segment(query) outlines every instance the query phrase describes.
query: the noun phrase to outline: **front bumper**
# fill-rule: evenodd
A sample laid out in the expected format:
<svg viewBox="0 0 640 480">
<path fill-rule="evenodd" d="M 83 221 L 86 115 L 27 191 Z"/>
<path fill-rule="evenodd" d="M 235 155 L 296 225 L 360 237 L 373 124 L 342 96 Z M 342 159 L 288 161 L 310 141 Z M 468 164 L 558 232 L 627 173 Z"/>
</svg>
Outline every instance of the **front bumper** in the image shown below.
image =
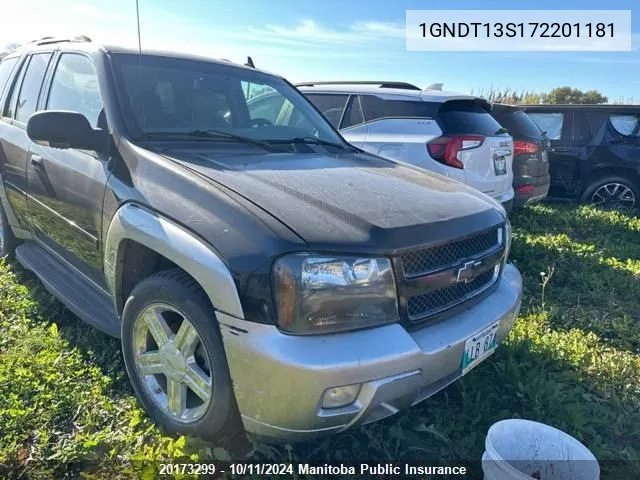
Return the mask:
<svg viewBox="0 0 640 480">
<path fill-rule="evenodd" d="M 253 434 L 290 440 L 302 440 L 326 434 L 339 432 L 357 424 L 363 424 L 382 419 L 429 397 L 461 376 L 461 360 L 466 340 L 496 321 L 500 321 L 497 339 L 500 343 L 512 328 L 520 308 L 522 289 L 522 279 L 517 269 L 511 264 L 505 266 L 498 288 L 483 301 L 449 319 L 410 332 L 398 323 L 360 331 L 316 336 L 295 336 L 283 334 L 275 326 L 255 323 L 217 313 L 239 410 L 246 430 Z M 362 387 L 356 401 L 345 407 L 326 409 L 321 407 L 322 394 L 330 387 L 361 383 Z"/>
</svg>

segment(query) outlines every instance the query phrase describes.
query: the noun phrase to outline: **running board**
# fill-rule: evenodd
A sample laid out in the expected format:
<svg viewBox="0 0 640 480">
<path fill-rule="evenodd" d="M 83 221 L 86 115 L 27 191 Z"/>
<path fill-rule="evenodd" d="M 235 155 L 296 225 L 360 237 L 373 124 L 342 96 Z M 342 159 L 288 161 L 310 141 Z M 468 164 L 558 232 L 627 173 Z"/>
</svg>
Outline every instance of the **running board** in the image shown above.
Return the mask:
<svg viewBox="0 0 640 480">
<path fill-rule="evenodd" d="M 39 279 L 47 290 L 62 302 L 67 308 L 84 321 L 104 332 L 115 337 L 120 337 L 120 322 L 111 299 L 108 295 L 90 282 L 80 273 L 76 271 L 38 244 L 32 241 L 28 241 L 21 244 L 16 248 L 15 257 L 24 268 L 33 272 Z"/>
</svg>

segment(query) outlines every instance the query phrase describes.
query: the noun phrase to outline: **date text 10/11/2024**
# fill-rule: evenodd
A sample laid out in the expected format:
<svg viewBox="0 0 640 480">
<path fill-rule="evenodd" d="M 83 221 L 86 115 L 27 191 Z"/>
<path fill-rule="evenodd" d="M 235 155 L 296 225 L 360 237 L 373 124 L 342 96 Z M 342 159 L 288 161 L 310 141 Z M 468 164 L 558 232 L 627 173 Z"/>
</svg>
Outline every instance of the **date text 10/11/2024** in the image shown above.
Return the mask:
<svg viewBox="0 0 640 480">
<path fill-rule="evenodd" d="M 499 38 L 503 37 L 514 38 L 565 38 L 575 37 L 601 38 L 614 38 L 614 23 L 557 23 L 535 22 L 507 23 L 455 22 L 447 23 L 435 22 L 433 23 L 423 23 L 419 25 L 422 37 L 441 38 L 465 38 L 469 37 L 476 38 Z"/>
<path fill-rule="evenodd" d="M 216 474 L 228 474 L 232 476 L 259 475 L 280 475 L 284 476 L 293 475 L 368 475 L 405 476 L 444 475 L 464 476 L 468 473 L 466 466 L 450 466 L 397 464 L 393 463 L 377 464 L 364 463 L 360 464 L 323 464 L 319 465 L 304 463 L 295 464 L 291 463 L 272 464 L 252 463 L 194 463 L 186 462 L 184 463 L 171 463 L 161 464 L 158 473 L 160 478 L 169 477 L 176 475 L 184 475 L 205 476 L 209 478 Z"/>
</svg>

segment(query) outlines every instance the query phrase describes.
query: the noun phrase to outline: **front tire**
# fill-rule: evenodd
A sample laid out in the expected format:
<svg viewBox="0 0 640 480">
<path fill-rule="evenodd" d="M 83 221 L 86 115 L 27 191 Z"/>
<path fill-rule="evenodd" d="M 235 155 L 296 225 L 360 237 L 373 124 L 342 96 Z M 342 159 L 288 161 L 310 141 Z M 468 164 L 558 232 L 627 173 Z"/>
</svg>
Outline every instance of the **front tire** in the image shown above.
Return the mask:
<svg viewBox="0 0 640 480">
<path fill-rule="evenodd" d="M 210 440 L 216 440 L 235 435 L 241 428 L 222 340 L 213 308 L 199 285 L 182 270 L 172 269 L 155 274 L 142 281 L 133 289 L 124 307 L 122 329 L 122 347 L 126 368 L 137 396 L 145 410 L 166 433 L 183 434 Z"/>
</svg>

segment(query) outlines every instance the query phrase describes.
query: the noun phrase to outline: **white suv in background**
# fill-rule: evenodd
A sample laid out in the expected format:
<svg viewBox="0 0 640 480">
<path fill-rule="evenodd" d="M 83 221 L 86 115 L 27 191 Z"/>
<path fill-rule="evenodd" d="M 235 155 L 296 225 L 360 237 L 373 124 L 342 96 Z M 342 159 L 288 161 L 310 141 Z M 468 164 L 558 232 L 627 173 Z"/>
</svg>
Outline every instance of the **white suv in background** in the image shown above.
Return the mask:
<svg viewBox="0 0 640 480">
<path fill-rule="evenodd" d="M 422 90 L 416 86 L 400 82 L 312 82 L 295 85 L 311 101 L 351 144 L 368 152 L 436 172 L 472 186 L 500 202 L 509 210 L 513 201 L 513 140 L 490 114 L 492 104 L 478 97 L 432 89 Z M 269 95 L 251 101 L 250 110 L 267 106 Z"/>
</svg>

